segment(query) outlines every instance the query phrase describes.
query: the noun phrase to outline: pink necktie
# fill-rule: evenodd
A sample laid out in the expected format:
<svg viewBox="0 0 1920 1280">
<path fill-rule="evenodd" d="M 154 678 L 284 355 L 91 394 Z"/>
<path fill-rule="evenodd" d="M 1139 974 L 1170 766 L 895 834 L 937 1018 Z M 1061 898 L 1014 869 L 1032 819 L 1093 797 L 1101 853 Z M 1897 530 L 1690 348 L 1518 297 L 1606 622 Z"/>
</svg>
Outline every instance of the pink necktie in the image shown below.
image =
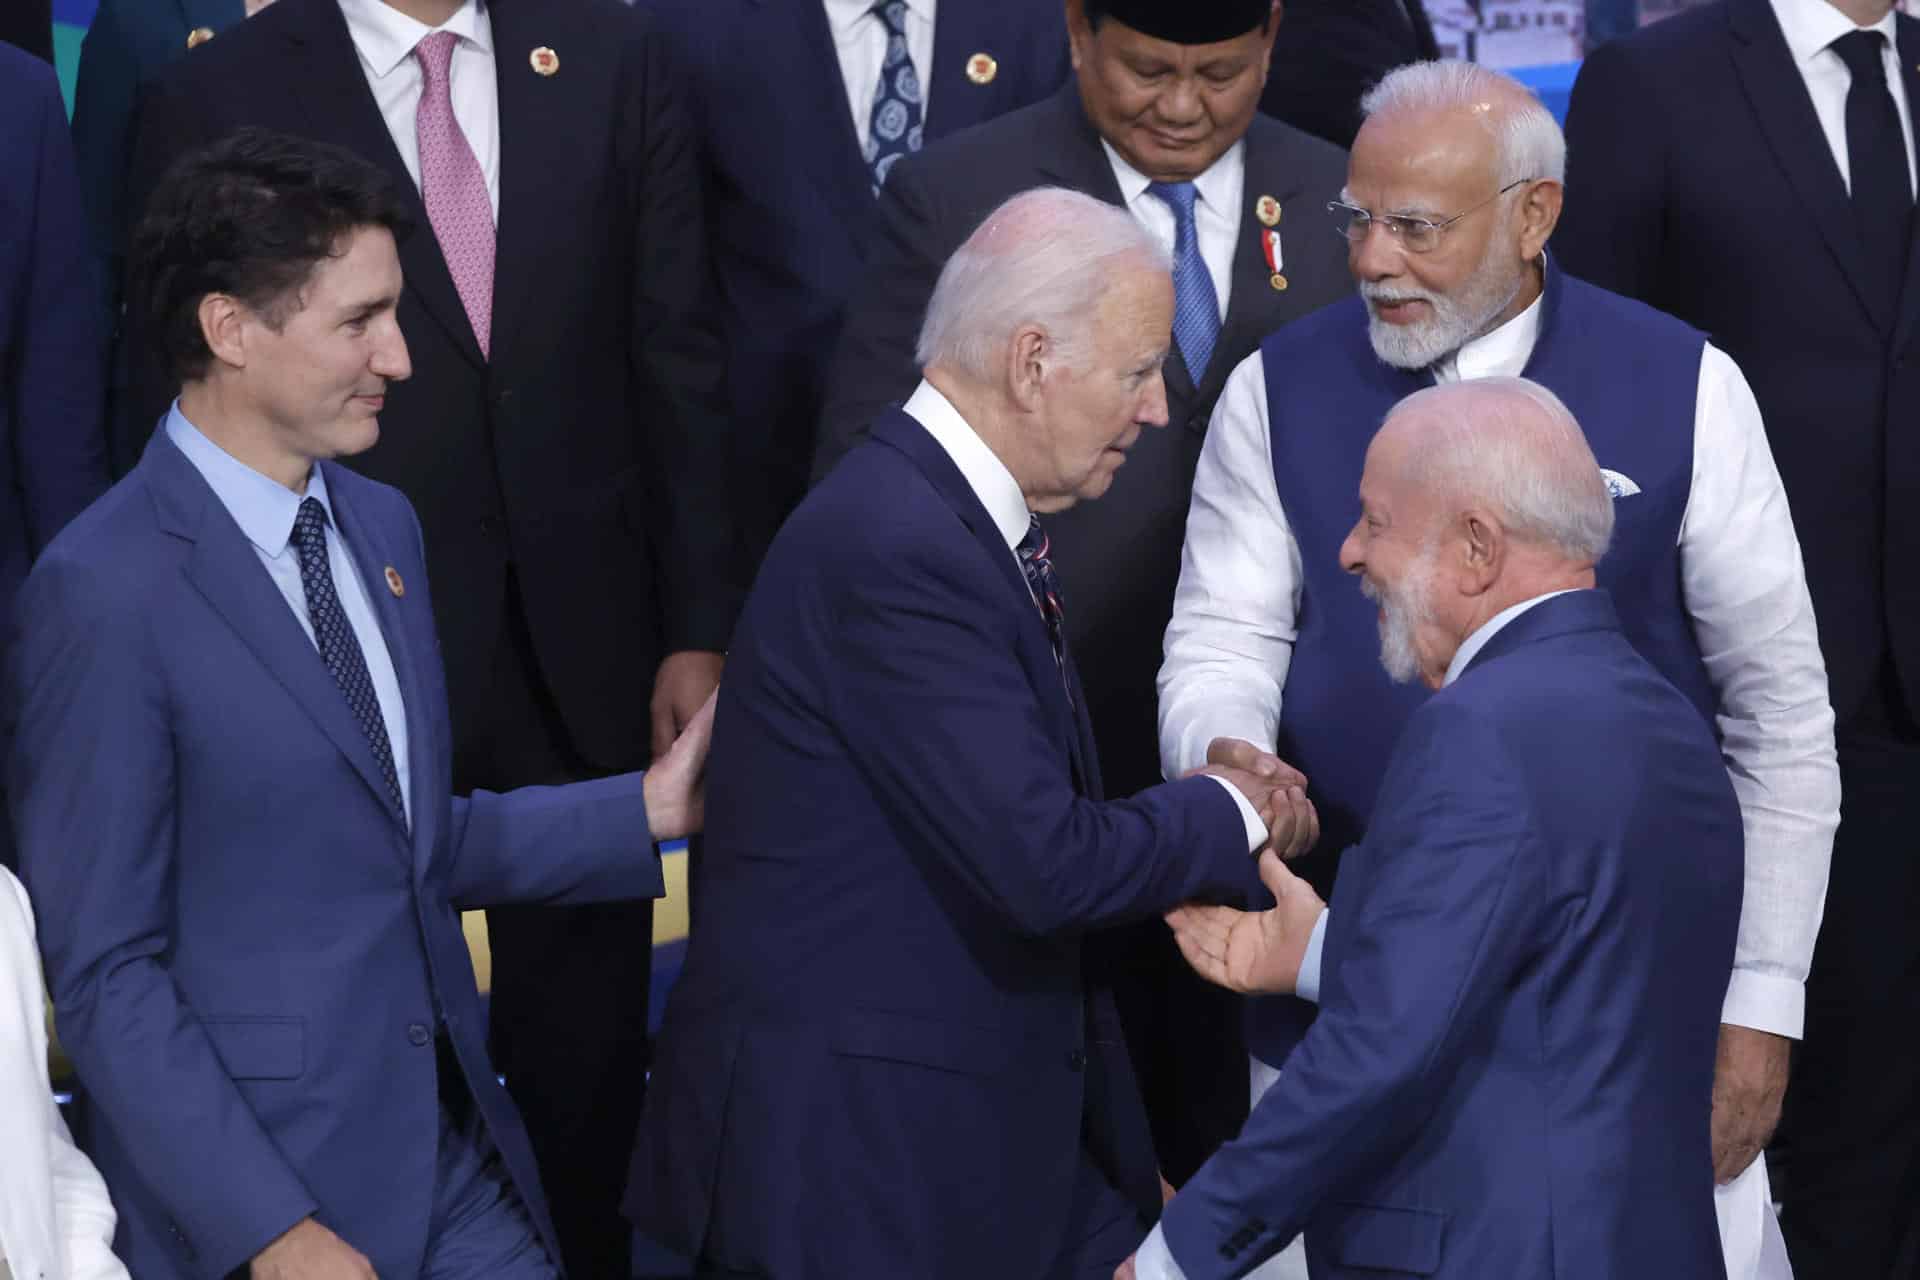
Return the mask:
<svg viewBox="0 0 1920 1280">
<path fill-rule="evenodd" d="M 489 354 L 496 243 L 490 199 L 484 173 L 455 118 L 450 93 L 450 61 L 459 36 L 443 30 L 424 37 L 413 51 L 423 70 L 424 82 L 416 117 L 422 196 L 428 216 L 483 356 Z"/>
</svg>

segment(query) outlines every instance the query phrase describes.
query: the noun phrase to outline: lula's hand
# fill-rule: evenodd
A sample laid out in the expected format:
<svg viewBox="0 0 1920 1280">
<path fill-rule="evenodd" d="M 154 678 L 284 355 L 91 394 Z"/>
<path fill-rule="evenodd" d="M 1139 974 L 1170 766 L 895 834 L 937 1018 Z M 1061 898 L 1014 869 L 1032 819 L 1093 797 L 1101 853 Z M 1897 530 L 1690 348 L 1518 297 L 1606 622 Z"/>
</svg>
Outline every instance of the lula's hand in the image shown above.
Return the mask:
<svg viewBox="0 0 1920 1280">
<path fill-rule="evenodd" d="M 703 826 L 705 769 L 710 746 L 718 691 L 714 692 L 692 718 L 685 729 L 643 777 L 643 790 L 651 837 L 656 842 L 676 839 L 699 832 Z"/>
<path fill-rule="evenodd" d="M 666 754 L 718 687 L 724 663 L 724 654 L 687 650 L 668 655 L 659 665 L 650 707 L 652 757 L 657 761 Z"/>
<path fill-rule="evenodd" d="M 1721 1025 L 1712 1096 L 1711 1135 L 1716 1180 L 1724 1186 L 1742 1174 L 1765 1147 L 1779 1121 L 1789 1074 L 1790 1040 L 1766 1032 L 1730 1024 Z"/>
<path fill-rule="evenodd" d="M 369 1260 L 316 1220 L 307 1217 L 253 1256 L 249 1269 L 251 1280 L 377 1280 L 377 1275 Z"/>
<path fill-rule="evenodd" d="M 1272 753 L 1241 739 L 1221 737 L 1213 739 L 1208 748 L 1208 766 L 1198 771 L 1225 777 L 1248 798 L 1270 829 L 1267 846 L 1284 858 L 1293 858 L 1310 850 L 1317 842 L 1321 831 L 1317 813 L 1306 794 L 1307 776 Z"/>
<path fill-rule="evenodd" d="M 1258 865 L 1261 878 L 1276 899 L 1276 907 L 1263 912 L 1246 912 L 1223 906 L 1187 904 L 1165 916 L 1186 961 L 1203 979 L 1242 994 L 1292 994 L 1311 936 L 1324 904 L 1305 881 L 1294 875 L 1271 850 L 1263 851 Z"/>
<path fill-rule="evenodd" d="M 1309 782 L 1305 775 L 1272 752 L 1264 750 L 1242 739 L 1220 737 L 1212 740 L 1208 747 L 1207 764 L 1240 770 L 1267 780 L 1270 785 L 1306 787 Z"/>
</svg>

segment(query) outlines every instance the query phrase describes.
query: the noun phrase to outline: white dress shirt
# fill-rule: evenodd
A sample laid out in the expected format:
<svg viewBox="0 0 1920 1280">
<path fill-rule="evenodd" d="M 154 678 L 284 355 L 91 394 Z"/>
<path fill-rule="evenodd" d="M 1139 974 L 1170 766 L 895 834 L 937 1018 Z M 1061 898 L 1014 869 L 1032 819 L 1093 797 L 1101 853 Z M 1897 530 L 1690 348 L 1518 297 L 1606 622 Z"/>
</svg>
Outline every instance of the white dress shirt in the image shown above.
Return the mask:
<svg viewBox="0 0 1920 1280">
<path fill-rule="evenodd" d="M 942 392 L 923 380 L 903 407 L 945 451 L 994 522 L 1025 582 L 1025 571 L 1018 558 L 1018 545 L 1026 536 L 1033 517 L 1019 484 L 1001 460 L 972 428 Z M 1247 797 L 1223 778 L 1213 777 L 1234 799 L 1246 826 L 1250 851 L 1268 842 L 1270 832 Z"/>
<path fill-rule="evenodd" d="M 447 22 L 436 28 L 424 25 L 379 0 L 338 0 L 362 68 L 403 163 L 417 188 L 421 182 L 416 117 L 424 82 L 423 71 L 413 53 L 420 40 L 436 31 L 449 31 L 460 37 L 450 61 L 449 87 L 454 117 L 483 171 L 496 224 L 499 216 L 500 129 L 493 36 L 483 0 L 467 0 Z"/>
<path fill-rule="evenodd" d="M 326 508 L 328 520 L 325 532 L 330 575 L 342 610 L 362 651 L 389 741 L 404 811 L 411 824 L 409 743 L 405 711 L 392 659 L 360 572 L 339 531 L 322 470 L 313 466 L 305 493 L 300 495 L 239 461 L 196 428 L 180 410 L 177 400 L 164 423 L 169 437 L 195 467 L 241 529 L 307 638 L 318 648 L 308 610 L 298 551 L 291 540 L 294 524 L 304 497 L 313 497 Z"/>
<path fill-rule="evenodd" d="M 1242 213 L 1245 144 L 1243 140 L 1235 143 L 1193 181 L 1198 194 L 1195 206 L 1196 240 L 1214 287 L 1222 322 L 1228 311 L 1232 279 L 1232 266 Z M 1167 203 L 1148 191 L 1152 181 L 1129 164 L 1105 139 L 1101 141 L 1127 208 L 1170 256 L 1174 249 L 1176 233 L 1175 215 Z"/>
<path fill-rule="evenodd" d="M 1831 706 L 1797 538 L 1754 395 L 1732 359 L 1709 344 L 1703 352 L 1697 389 L 1691 489 L 1679 536 L 1683 597 L 1719 707 L 1717 726 L 1742 814 L 1746 846 L 1745 885 L 1734 970 L 1723 1009 L 1724 1021 L 1797 1038 L 1804 1023 L 1804 983 L 1822 914 L 1839 799 Z M 1257 352 L 1229 376 L 1197 466 L 1181 574 L 1159 679 L 1161 757 L 1170 777 L 1202 761 L 1213 737 L 1237 737 L 1267 747 L 1275 743 L 1300 604 L 1301 558 L 1279 498 L 1272 467 L 1264 370 Z M 1464 348 L 1435 372 L 1442 381 L 1521 373 L 1538 337 L 1539 301 L 1513 320 Z"/>
<path fill-rule="evenodd" d="M 1888 86 L 1902 124 L 1910 181 L 1920 191 L 1920 175 L 1915 172 L 1913 123 L 1900 63 L 1894 11 L 1888 13 L 1878 22 L 1862 29 L 1827 0 L 1771 0 L 1771 7 L 1782 30 L 1796 66 L 1807 87 L 1816 114 L 1843 181 L 1851 191 L 1850 162 L 1845 132 L 1845 104 L 1853 76 L 1844 61 L 1830 46 L 1837 39 L 1856 30 L 1879 31 L 1886 37 L 1882 55 Z"/>
<path fill-rule="evenodd" d="M 128 1273 L 111 1250 L 117 1216 L 102 1177 L 74 1143 L 53 1098 L 47 1071 L 48 1050 L 42 973 L 36 948 L 34 918 L 26 891 L 8 871 L 0 867 L 0 1277 L 5 1275 L 10 1262 L 17 1280 L 126 1280 Z"/>
<path fill-rule="evenodd" d="M 886 25 L 872 10 L 875 0 L 823 0 L 859 145 L 863 152 L 870 138 L 873 102 L 885 61 L 889 35 Z M 920 84 L 922 121 L 924 126 L 930 95 L 937 0 L 908 0 L 905 24 L 908 52 Z"/>
</svg>

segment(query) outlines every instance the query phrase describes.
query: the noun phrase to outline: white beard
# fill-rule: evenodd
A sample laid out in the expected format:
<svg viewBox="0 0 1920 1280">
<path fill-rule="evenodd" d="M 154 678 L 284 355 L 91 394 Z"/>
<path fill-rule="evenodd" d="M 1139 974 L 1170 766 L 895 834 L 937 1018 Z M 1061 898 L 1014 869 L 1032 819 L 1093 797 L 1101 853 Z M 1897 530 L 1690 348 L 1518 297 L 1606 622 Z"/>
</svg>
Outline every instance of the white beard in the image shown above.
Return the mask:
<svg viewBox="0 0 1920 1280">
<path fill-rule="evenodd" d="M 1408 370 L 1424 369 L 1458 352 L 1467 343 L 1489 331 L 1521 290 L 1524 276 L 1507 278 L 1506 264 L 1498 259 L 1504 237 L 1497 235 L 1489 243 L 1488 253 L 1456 295 L 1434 294 L 1415 289 L 1363 282 L 1359 288 L 1369 312 L 1369 338 L 1377 357 L 1386 364 Z M 1425 301 L 1433 311 L 1429 318 L 1419 323 L 1394 325 L 1381 319 L 1376 311 L 1379 303 Z"/>
<path fill-rule="evenodd" d="M 1370 577 L 1363 577 L 1361 584 L 1362 593 L 1381 608 L 1382 616 L 1379 624 L 1382 666 L 1395 683 L 1410 683 L 1420 675 L 1420 663 L 1417 648 L 1417 630 L 1432 620 L 1431 589 L 1434 573 L 1430 556 L 1423 553 L 1396 588 L 1386 589 Z"/>
</svg>

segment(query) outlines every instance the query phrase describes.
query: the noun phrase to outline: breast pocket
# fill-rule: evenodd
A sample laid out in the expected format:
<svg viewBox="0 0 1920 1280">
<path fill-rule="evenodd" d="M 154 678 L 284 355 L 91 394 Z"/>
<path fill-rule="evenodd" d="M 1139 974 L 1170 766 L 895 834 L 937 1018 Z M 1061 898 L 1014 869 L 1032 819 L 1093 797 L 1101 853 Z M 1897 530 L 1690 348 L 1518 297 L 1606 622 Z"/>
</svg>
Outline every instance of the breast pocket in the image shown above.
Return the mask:
<svg viewBox="0 0 1920 1280">
<path fill-rule="evenodd" d="M 304 1072 L 304 1040 L 305 1020 L 300 1017 L 213 1017 L 202 1019 L 203 1026 L 229 1076 L 237 1080 L 289 1080 L 299 1078 Z"/>
</svg>

